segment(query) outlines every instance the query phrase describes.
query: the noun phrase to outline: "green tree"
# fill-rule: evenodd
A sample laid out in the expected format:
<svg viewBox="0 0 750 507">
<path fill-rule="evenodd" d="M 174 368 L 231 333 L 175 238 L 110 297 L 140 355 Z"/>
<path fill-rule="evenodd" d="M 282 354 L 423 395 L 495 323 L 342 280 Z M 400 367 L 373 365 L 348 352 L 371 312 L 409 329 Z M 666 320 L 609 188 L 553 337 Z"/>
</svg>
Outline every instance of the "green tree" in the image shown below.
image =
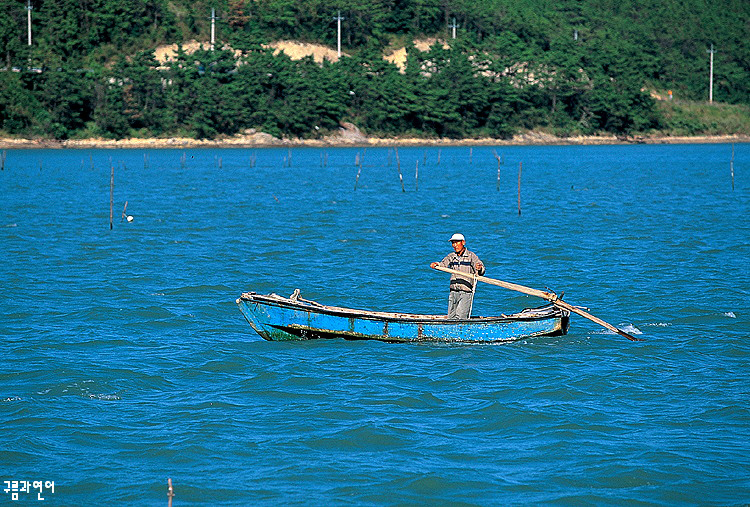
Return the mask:
<svg viewBox="0 0 750 507">
<path fill-rule="evenodd" d="M 9 68 L 20 64 L 23 56 L 25 56 L 25 40 L 22 38 L 27 34 L 18 28 L 24 25 L 25 10 L 22 4 L 14 0 L 0 0 L 0 10 L 3 14 L 0 18 L 0 68 L 4 67 Z"/>
<path fill-rule="evenodd" d="M 198 73 L 193 75 L 194 108 L 187 117 L 186 126 L 200 138 L 212 138 L 219 134 L 235 134 L 240 126 L 236 120 L 236 113 L 239 108 L 239 101 L 234 84 L 234 71 L 236 62 L 231 51 L 217 50 L 197 50 L 190 60 L 198 67 Z"/>
<path fill-rule="evenodd" d="M 118 139 L 126 137 L 129 131 L 128 119 L 125 110 L 124 89 L 124 80 L 119 72 L 104 72 L 97 81 L 95 87 L 94 108 L 93 117 L 97 129 L 102 136 Z"/>
<path fill-rule="evenodd" d="M 156 134 L 162 134 L 165 127 L 169 122 L 165 116 L 166 100 L 164 89 L 164 78 L 152 51 L 142 51 L 131 58 L 121 59 L 117 66 L 116 71 L 123 81 L 123 93 L 124 105 L 130 127 L 137 129 L 147 129 Z"/>
<path fill-rule="evenodd" d="M 12 134 L 28 133 L 39 117 L 43 115 L 43 111 L 33 94 L 25 88 L 19 72 L 0 72 L 0 129 Z"/>
<path fill-rule="evenodd" d="M 54 55 L 63 60 L 78 58 L 90 49 L 86 37 L 81 34 L 81 19 L 86 10 L 81 8 L 76 0 L 45 0 L 44 4 L 40 7 L 35 15 L 39 18 L 38 24 L 43 27 L 43 33 L 37 37 L 35 50 L 36 54 L 46 59 Z"/>
<path fill-rule="evenodd" d="M 640 58 L 637 47 L 625 41 L 617 39 L 615 34 L 604 33 L 601 37 L 591 42 L 591 50 L 585 70 L 592 78 L 592 86 L 581 107 L 590 114 L 593 128 L 618 133 L 628 133 L 645 129 L 650 127 L 658 122 L 653 102 L 648 93 L 642 90 L 643 77 L 637 70 L 637 63 Z"/>
<path fill-rule="evenodd" d="M 57 59 L 52 59 L 47 61 L 45 66 L 40 73 L 32 72 L 27 73 L 29 84 L 37 100 L 46 111 L 43 118 L 46 123 L 44 127 L 55 139 L 64 139 L 74 135 L 79 130 L 83 128 L 86 122 L 92 120 L 93 106 L 93 85 L 90 75 L 83 70 L 80 62 L 75 60 L 65 61 Z"/>
<path fill-rule="evenodd" d="M 199 77 L 199 70 L 193 57 L 189 56 L 179 45 L 176 56 L 169 62 L 168 68 L 163 74 L 166 83 L 165 96 L 164 131 L 177 133 L 181 129 L 186 129 L 193 112 L 197 106 L 197 99 L 194 83 Z"/>
</svg>

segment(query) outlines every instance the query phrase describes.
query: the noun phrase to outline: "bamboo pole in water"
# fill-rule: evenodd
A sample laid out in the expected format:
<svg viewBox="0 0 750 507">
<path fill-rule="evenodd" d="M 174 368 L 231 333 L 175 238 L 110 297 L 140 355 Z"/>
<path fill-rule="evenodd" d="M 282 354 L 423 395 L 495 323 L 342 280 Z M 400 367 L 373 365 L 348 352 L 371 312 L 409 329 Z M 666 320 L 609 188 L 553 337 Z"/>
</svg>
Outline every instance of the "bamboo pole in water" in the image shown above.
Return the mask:
<svg viewBox="0 0 750 507">
<path fill-rule="evenodd" d="M 7 155 L 7 151 L 5 150 L 3 150 L 2 154 L 0 157 L 0 170 L 4 170 L 5 163 Z"/>
<path fill-rule="evenodd" d="M 418 186 L 419 168 L 419 162 L 417 159 L 416 163 L 415 178 L 415 190 L 419 191 L 418 190 Z"/>
<path fill-rule="evenodd" d="M 358 181 L 360 177 L 361 170 L 361 166 L 359 166 L 356 177 L 354 187 L 355 192 L 357 188 Z"/>
<path fill-rule="evenodd" d="M 730 169 L 732 185 L 732 189 L 734 192 L 734 170 L 733 166 L 734 158 L 734 142 L 732 145 L 732 154 L 730 162 Z"/>
<path fill-rule="evenodd" d="M 402 192 L 405 192 L 404 184 L 403 182 L 403 178 L 400 166 L 400 159 L 398 155 L 398 150 L 396 147 L 397 166 L 400 180 L 402 189 Z"/>
<path fill-rule="evenodd" d="M 519 162 L 518 183 L 518 211 L 519 217 L 521 214 L 521 180 L 522 166 L 522 162 Z"/>
<path fill-rule="evenodd" d="M 174 496 L 175 496 L 171 478 L 168 478 L 168 490 L 167 494 L 168 498 L 168 507 L 172 507 L 172 501 Z"/>
<path fill-rule="evenodd" d="M 498 164 L 497 171 L 497 175 L 496 190 L 499 191 L 500 179 L 500 174 L 501 159 L 500 157 L 494 149 L 493 151 L 493 155 L 494 155 L 496 159 Z"/>
<path fill-rule="evenodd" d="M 111 168 L 110 191 L 110 230 L 114 229 L 113 228 L 113 199 L 114 177 L 114 166 L 110 161 Z"/>
</svg>

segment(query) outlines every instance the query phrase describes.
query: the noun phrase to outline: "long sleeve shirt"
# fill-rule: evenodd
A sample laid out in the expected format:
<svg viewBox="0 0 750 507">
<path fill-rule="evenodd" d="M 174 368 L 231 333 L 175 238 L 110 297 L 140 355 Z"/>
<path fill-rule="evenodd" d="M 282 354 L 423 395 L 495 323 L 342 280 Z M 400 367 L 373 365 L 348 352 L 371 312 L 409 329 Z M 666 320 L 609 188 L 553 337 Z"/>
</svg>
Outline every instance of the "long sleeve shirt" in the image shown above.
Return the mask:
<svg viewBox="0 0 750 507">
<path fill-rule="evenodd" d="M 486 271 L 483 266 L 481 272 L 477 272 L 476 265 L 481 262 L 477 255 L 465 248 L 461 255 L 452 252 L 446 256 L 443 260 L 438 263 L 441 266 L 471 274 L 483 275 Z M 471 279 L 462 277 L 456 275 L 452 275 L 450 281 L 450 290 L 454 291 L 471 292 L 473 287 L 473 282 Z"/>
</svg>

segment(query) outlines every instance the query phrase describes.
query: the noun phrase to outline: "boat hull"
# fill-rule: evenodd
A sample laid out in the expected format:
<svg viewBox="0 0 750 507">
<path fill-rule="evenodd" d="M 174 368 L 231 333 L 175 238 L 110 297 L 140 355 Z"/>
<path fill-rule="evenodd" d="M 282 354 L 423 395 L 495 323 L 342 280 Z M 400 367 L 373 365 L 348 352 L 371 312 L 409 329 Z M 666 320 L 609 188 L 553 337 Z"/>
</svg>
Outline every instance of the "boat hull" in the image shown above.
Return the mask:
<svg viewBox="0 0 750 507">
<path fill-rule="evenodd" d="M 338 338 L 354 340 L 377 340 L 389 342 L 419 342 L 428 341 L 451 342 L 496 342 L 513 341 L 531 337 L 565 335 L 569 326 L 569 313 L 551 305 L 533 309 L 528 309 L 513 315 L 494 317 L 476 317 L 460 320 L 449 320 L 445 315 L 424 315 L 366 311 L 337 307 L 325 306 L 315 302 L 296 298 L 284 298 L 275 294 L 267 295 L 244 293 L 237 301 L 240 310 L 255 331 L 266 340 L 282 341 Z"/>
</svg>

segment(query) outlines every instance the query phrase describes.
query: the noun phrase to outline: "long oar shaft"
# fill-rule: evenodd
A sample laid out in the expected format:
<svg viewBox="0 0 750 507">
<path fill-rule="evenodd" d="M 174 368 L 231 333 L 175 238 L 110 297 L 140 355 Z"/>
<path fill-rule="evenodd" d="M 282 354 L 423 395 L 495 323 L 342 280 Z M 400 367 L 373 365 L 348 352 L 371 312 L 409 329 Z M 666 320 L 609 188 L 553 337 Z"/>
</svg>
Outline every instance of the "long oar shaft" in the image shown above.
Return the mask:
<svg viewBox="0 0 750 507">
<path fill-rule="evenodd" d="M 480 281 L 544 299 L 549 301 L 559 307 L 582 316 L 632 341 L 643 341 L 643 339 L 637 338 L 598 318 L 588 313 L 561 300 L 554 294 L 521 285 L 467 273 L 440 266 L 436 266 L 434 269 L 470 279 L 474 279 Z"/>
</svg>

